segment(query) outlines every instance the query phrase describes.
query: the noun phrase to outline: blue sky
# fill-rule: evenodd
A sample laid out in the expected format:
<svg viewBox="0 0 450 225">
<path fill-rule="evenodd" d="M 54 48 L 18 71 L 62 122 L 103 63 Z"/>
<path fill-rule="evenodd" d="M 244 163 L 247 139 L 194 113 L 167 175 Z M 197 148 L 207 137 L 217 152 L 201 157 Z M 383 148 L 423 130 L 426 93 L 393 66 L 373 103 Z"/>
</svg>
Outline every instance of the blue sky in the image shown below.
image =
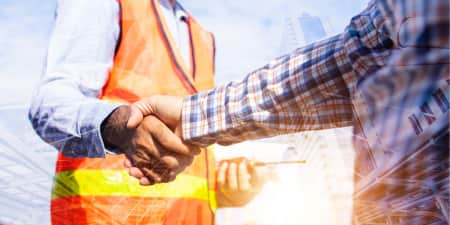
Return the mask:
<svg viewBox="0 0 450 225">
<path fill-rule="evenodd" d="M 367 4 L 365 0 L 276 0 L 260 0 L 236 1 L 226 0 L 207 1 L 191 0 L 182 3 L 200 23 L 215 34 L 217 43 L 217 70 L 216 79 L 219 84 L 241 77 L 282 53 L 279 49 L 283 40 L 283 32 L 286 27 L 286 18 L 293 17 L 306 13 L 320 17 L 329 33 L 335 33 L 342 31 L 351 16 L 361 10 Z M 0 105 L 9 104 L 21 104 L 28 101 L 34 87 L 40 77 L 45 60 L 46 47 L 53 23 L 56 0 L 23 0 L 19 1 L 11 0 L 3 0 L 0 10 L 0 26 L 2 30 L 0 37 L 0 45 L 2 49 L 0 56 L 0 75 L 2 79 L 0 89 L 9 94 L 0 96 Z"/>
<path fill-rule="evenodd" d="M 32 93 L 43 71 L 48 40 L 51 33 L 55 15 L 56 0 L 3 0 L 0 9 L 0 25 L 2 29 L 0 37 L 0 45 L 1 49 L 0 58 L 0 131 L 7 132 L 10 137 L 18 137 L 13 141 L 4 135 L 0 136 L 0 167 L 4 156 L 13 156 L 20 160 L 20 155 L 29 154 L 34 161 L 30 163 L 30 168 L 40 167 L 42 171 L 33 175 L 42 179 L 27 183 L 29 187 L 39 186 L 42 198 L 34 197 L 33 201 L 41 199 L 39 207 L 34 207 L 32 212 L 23 213 L 25 221 L 34 224 L 45 224 L 48 219 L 48 194 L 50 190 L 51 175 L 45 171 L 52 171 L 54 164 L 45 157 L 41 157 L 41 152 L 48 153 L 43 144 L 34 134 L 28 122 L 26 114 Z M 222 84 L 228 81 L 241 78 L 247 73 L 261 66 L 283 53 L 280 47 L 285 40 L 286 18 L 295 18 L 304 13 L 320 17 L 329 35 L 342 31 L 351 17 L 365 7 L 367 0 L 249 0 L 243 1 L 221 0 L 204 1 L 196 0 L 187 0 L 182 3 L 185 7 L 198 21 L 215 34 L 217 46 L 216 79 L 218 84 Z M 0 212 L 15 204 L 6 204 L 3 200 L 7 192 L 0 191 Z M 13 192 L 18 190 L 13 184 L 20 183 L 20 178 L 10 177 L 7 185 Z M 13 145 L 17 144 L 17 149 L 3 149 L 2 141 Z M 25 205 L 16 205 L 18 209 L 25 211 L 30 208 Z M 2 173 L 5 169 L 0 169 L 0 180 L 4 180 Z M 22 199 L 33 198 L 25 195 L 20 195 Z M 0 223 L 4 222 L 1 218 L 3 214 L 0 214 Z M 11 215 L 15 214 L 13 209 Z"/>
<path fill-rule="evenodd" d="M 0 89 L 7 93 L 0 97 L 0 105 L 3 106 L 8 103 L 21 104 L 27 102 L 32 93 L 31 90 L 39 79 L 44 64 L 46 48 L 54 17 L 55 1 L 23 0 L 19 1 L 9 0 L 3 0 L 0 9 L 0 27 L 2 27 L 0 38 L 0 44 L 2 51 L 0 54 L 0 79 L 1 77 Z"/>
<path fill-rule="evenodd" d="M 343 30 L 350 18 L 361 10 L 367 4 L 365 0 L 261 0 L 231 1 L 233 0 L 212 1 L 206 1 L 192 0 L 183 2 L 186 8 L 190 10 L 197 20 L 216 35 L 217 49 L 217 72 L 216 77 L 219 84 L 230 80 L 237 79 L 243 76 L 247 73 L 263 65 L 280 54 L 285 53 L 280 51 L 281 42 L 283 41 L 283 33 L 286 28 L 286 19 L 290 17 L 294 18 L 305 13 L 320 17 L 328 31 L 331 34 L 337 33 Z"/>
</svg>

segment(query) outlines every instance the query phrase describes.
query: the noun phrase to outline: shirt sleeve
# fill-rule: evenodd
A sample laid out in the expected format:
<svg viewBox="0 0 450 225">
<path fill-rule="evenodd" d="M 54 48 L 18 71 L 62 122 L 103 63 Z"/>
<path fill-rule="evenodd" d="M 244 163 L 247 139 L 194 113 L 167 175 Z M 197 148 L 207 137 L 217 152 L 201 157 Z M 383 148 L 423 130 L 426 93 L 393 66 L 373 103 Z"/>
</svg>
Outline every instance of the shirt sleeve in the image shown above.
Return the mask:
<svg viewBox="0 0 450 225">
<path fill-rule="evenodd" d="M 119 28 L 118 19 L 119 7 L 116 1 L 110 0 L 58 0 L 57 15 L 48 50 L 46 69 L 32 101 L 29 117 L 34 128 L 41 138 L 65 154 L 72 157 L 104 157 L 106 150 L 101 137 L 100 126 L 104 119 L 119 105 L 108 103 L 98 100 L 101 90 L 107 79 L 112 63 L 115 49 L 119 34 Z"/>
<path fill-rule="evenodd" d="M 371 3 L 363 12 L 353 18 L 342 34 L 330 38 L 298 49 L 289 54 L 274 60 L 263 67 L 249 74 L 240 81 L 232 82 L 209 91 L 186 97 L 183 102 L 182 115 L 182 133 L 184 140 L 191 143 L 206 146 L 214 143 L 225 144 L 230 144 L 253 139 L 300 131 L 332 128 L 352 125 L 353 117 L 352 96 L 356 90 L 356 83 L 366 75 L 384 65 L 389 53 L 392 43 L 381 18 L 375 5 Z"/>
</svg>

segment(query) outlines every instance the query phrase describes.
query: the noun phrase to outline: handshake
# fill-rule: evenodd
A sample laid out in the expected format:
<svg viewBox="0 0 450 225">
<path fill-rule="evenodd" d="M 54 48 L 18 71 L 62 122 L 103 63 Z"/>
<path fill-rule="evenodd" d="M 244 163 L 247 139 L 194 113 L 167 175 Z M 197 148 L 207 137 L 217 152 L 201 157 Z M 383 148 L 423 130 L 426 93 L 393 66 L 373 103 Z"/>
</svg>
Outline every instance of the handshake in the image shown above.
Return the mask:
<svg viewBox="0 0 450 225">
<path fill-rule="evenodd" d="M 158 183 L 170 182 L 188 166 L 192 163 L 195 155 L 199 154 L 201 150 L 198 146 L 187 144 L 181 139 L 181 114 L 183 101 L 182 97 L 156 95 L 141 100 L 130 105 L 119 107 L 107 118 L 102 126 L 102 134 L 107 148 L 114 149 L 119 149 L 124 152 L 127 158 L 124 163 L 129 170 L 130 175 L 139 179 L 140 185 L 152 185 Z M 221 161 L 218 165 L 216 177 L 221 193 L 217 198 L 222 205 L 240 205 L 241 201 L 245 202 L 252 198 L 261 187 L 262 182 L 252 162 L 244 158 Z"/>
<path fill-rule="evenodd" d="M 127 158 L 124 163 L 129 169 L 129 173 L 140 180 L 140 185 L 151 185 L 156 183 L 169 182 L 175 179 L 176 175 L 181 172 L 192 163 L 194 156 L 200 153 L 200 147 L 184 143 L 181 138 L 181 117 L 182 99 L 181 97 L 157 95 L 143 99 L 128 106 L 122 106 L 117 109 L 106 119 L 102 125 L 102 136 L 106 147 L 112 149 L 118 149 L 124 153 Z"/>
</svg>

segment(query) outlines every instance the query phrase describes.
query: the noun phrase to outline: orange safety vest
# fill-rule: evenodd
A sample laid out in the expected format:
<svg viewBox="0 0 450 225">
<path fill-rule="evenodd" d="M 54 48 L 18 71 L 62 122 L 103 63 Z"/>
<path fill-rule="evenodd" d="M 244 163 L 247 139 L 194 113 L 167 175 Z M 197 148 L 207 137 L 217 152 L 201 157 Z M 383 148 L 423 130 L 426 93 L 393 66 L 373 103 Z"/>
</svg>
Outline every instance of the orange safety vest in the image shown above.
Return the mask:
<svg viewBox="0 0 450 225">
<path fill-rule="evenodd" d="M 193 163 L 171 183 L 154 185 L 149 187 L 140 186 L 135 178 L 130 177 L 123 166 L 124 155 L 109 155 L 101 159 L 74 159 L 59 155 L 57 163 L 51 202 L 51 219 L 53 225 L 84 224 L 143 224 L 186 225 L 214 225 L 214 213 L 216 206 L 215 191 L 215 161 L 211 151 L 206 149 L 195 158 Z M 167 94 L 183 96 L 212 88 L 214 84 L 213 78 L 214 68 L 214 40 L 212 35 L 204 30 L 188 15 L 187 23 L 189 27 L 191 50 L 191 69 L 188 70 L 162 17 L 158 0 L 121 0 L 121 40 L 116 53 L 113 67 L 108 81 L 103 89 L 102 100 L 117 102 L 133 102 L 153 94 Z"/>
</svg>

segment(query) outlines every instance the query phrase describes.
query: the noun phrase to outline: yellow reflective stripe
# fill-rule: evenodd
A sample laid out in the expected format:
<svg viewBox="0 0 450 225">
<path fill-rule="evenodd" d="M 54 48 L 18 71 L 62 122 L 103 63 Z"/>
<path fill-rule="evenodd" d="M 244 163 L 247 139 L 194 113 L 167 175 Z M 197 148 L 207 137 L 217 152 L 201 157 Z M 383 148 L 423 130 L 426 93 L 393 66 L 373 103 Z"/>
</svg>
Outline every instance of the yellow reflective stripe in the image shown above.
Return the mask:
<svg viewBox="0 0 450 225">
<path fill-rule="evenodd" d="M 218 209 L 218 205 L 216 196 L 216 192 L 213 190 L 209 190 L 209 204 L 211 208 L 211 209 L 215 214 L 217 207 Z"/>
<path fill-rule="evenodd" d="M 138 180 L 128 175 L 127 171 L 123 170 L 81 170 L 59 172 L 55 176 L 55 180 L 52 195 L 52 199 L 61 197 L 80 196 L 121 196 L 144 197 L 167 198 L 191 198 L 208 201 L 214 211 L 217 207 L 216 194 L 214 190 L 208 190 L 207 181 L 206 179 L 189 175 L 180 174 L 173 182 L 162 184 L 158 184 L 150 186 L 143 186 L 139 185 Z"/>
</svg>

